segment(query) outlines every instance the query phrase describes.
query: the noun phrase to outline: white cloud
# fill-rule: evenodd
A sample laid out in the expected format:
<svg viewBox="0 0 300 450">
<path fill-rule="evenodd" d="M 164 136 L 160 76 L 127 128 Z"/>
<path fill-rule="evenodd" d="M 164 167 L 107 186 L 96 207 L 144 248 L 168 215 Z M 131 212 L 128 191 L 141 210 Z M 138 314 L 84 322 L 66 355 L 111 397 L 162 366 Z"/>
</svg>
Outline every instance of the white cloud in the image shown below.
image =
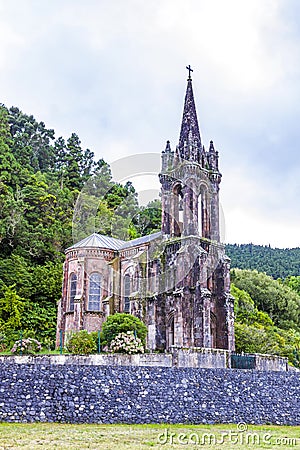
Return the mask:
<svg viewBox="0 0 300 450">
<path fill-rule="evenodd" d="M 185 84 L 185 64 L 192 64 L 196 102 L 205 145 L 213 137 L 220 151 L 220 163 L 223 174 L 221 193 L 224 205 L 228 240 L 249 242 L 258 239 L 268 244 L 271 235 L 275 245 L 286 245 L 284 241 L 298 245 L 299 195 L 300 154 L 296 146 L 300 136 L 298 129 L 300 108 L 300 37 L 296 3 L 289 0 L 167 0 L 156 1 L 124 0 L 67 0 L 8 2 L 0 0 L 0 82 L 2 89 L 1 101 L 8 106 L 15 105 L 44 122 L 66 138 L 74 131 L 80 136 L 83 146 L 94 150 L 97 156 L 111 162 L 126 155 L 161 151 L 169 138 L 174 149 L 178 138 Z M 149 189 L 141 183 L 138 190 Z"/>
<path fill-rule="evenodd" d="M 260 245 L 271 245 L 272 247 L 287 248 L 300 247 L 299 226 L 294 222 L 289 222 L 279 217 L 277 221 L 270 221 L 269 217 L 258 214 L 255 210 L 236 209 L 228 212 L 225 217 L 225 241 L 228 243 L 247 243 L 251 242 Z"/>
<path fill-rule="evenodd" d="M 287 176 L 283 173 L 279 184 L 275 179 L 272 185 L 266 179 L 254 178 L 249 177 L 249 171 L 245 168 L 241 168 L 229 170 L 221 186 L 221 203 L 224 211 L 225 223 L 225 242 L 246 243 L 250 241 L 256 244 L 270 244 L 273 246 L 290 248 L 291 247 L 300 246 L 299 226 L 300 216 L 299 200 L 295 203 L 295 198 L 299 199 L 300 190 L 299 171 Z"/>
</svg>

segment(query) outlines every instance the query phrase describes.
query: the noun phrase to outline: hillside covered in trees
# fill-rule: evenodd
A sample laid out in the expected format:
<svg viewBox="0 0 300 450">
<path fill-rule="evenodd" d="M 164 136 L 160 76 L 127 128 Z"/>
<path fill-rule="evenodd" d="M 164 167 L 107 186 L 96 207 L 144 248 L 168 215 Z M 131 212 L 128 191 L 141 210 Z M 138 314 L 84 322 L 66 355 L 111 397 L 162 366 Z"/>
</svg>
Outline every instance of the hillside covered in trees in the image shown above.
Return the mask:
<svg viewBox="0 0 300 450">
<path fill-rule="evenodd" d="M 284 279 L 288 276 L 300 276 L 300 248 L 285 249 L 275 248 L 268 246 L 255 245 L 250 243 L 251 244 L 226 244 L 226 253 L 231 259 L 231 267 L 243 269 L 251 269 L 266 273 L 276 279 L 280 278 Z"/>
<path fill-rule="evenodd" d="M 231 293 L 235 299 L 235 329 L 236 351 L 250 353 L 254 352 L 276 354 L 287 357 L 296 366 L 300 368 L 300 277 L 288 277 L 284 282 L 275 280 L 264 273 L 260 273 L 255 270 L 232 269 L 231 274 Z"/>
<path fill-rule="evenodd" d="M 23 336 L 35 337 L 42 341 L 44 347 L 53 348 L 56 326 L 56 314 L 57 302 L 61 294 L 62 270 L 65 249 L 75 241 L 95 232 L 127 240 L 159 230 L 161 221 L 160 200 L 154 200 L 146 207 L 139 207 L 136 191 L 131 183 L 122 184 L 113 182 L 109 166 L 103 159 L 96 160 L 92 150 L 82 148 L 79 137 L 74 133 L 67 139 L 60 137 L 56 138 L 54 130 L 46 128 L 45 124 L 13 107 L 9 109 L 0 104 L 0 351 L 11 348 L 13 342 L 18 339 L 22 329 Z M 232 294 L 235 298 L 236 334 L 237 351 L 277 353 L 288 357 L 295 365 L 299 365 L 300 339 L 300 249 L 283 250 L 249 245 L 227 245 L 227 253 L 232 260 Z"/>
</svg>

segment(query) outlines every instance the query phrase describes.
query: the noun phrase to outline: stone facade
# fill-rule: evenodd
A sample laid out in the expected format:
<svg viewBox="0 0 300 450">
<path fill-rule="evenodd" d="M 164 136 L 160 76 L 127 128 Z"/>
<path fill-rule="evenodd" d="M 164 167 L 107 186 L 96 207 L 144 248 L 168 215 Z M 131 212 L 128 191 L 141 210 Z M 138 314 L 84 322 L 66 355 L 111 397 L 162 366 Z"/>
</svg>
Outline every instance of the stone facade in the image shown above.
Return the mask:
<svg viewBox="0 0 300 450">
<path fill-rule="evenodd" d="M 221 179 L 218 163 L 218 154 L 211 140 L 208 152 L 202 144 L 196 112 L 191 79 L 188 78 L 179 142 L 174 153 L 168 141 L 162 155 L 162 166 L 160 175 L 162 206 L 162 227 L 161 232 L 126 242 L 95 233 L 66 250 L 66 259 L 64 267 L 63 295 L 59 305 L 57 331 L 57 346 L 63 331 L 63 340 L 71 331 L 83 329 L 90 331 L 99 330 L 107 316 L 116 312 L 128 312 L 142 319 L 148 327 L 147 347 L 151 350 L 169 350 L 172 346 L 216 348 L 234 350 L 234 332 L 233 299 L 230 294 L 230 262 L 220 241 L 219 220 L 219 187 Z"/>
</svg>

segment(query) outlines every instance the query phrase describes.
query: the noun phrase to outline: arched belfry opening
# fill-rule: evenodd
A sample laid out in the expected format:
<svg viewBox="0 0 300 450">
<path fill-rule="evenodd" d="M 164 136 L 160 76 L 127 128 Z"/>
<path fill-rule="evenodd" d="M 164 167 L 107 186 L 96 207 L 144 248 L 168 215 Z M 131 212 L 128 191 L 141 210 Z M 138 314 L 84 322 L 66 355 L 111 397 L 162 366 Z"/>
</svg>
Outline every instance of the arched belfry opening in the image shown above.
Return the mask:
<svg viewBox="0 0 300 450">
<path fill-rule="evenodd" d="M 171 235 L 175 237 L 177 237 L 181 236 L 183 224 L 183 211 L 182 200 L 183 196 L 182 191 L 182 186 L 180 183 L 176 183 L 173 185 L 172 192 L 172 231 Z"/>
<path fill-rule="evenodd" d="M 198 226 L 199 236 L 200 236 L 206 239 L 211 239 L 210 225 L 211 227 L 210 214 L 210 195 L 208 187 L 204 184 L 200 185 L 200 190 L 198 198 Z"/>
<path fill-rule="evenodd" d="M 182 233 L 184 236 L 193 235 L 198 235 L 198 202 L 197 183 L 196 179 L 192 178 L 185 181 L 183 189 L 182 188 L 183 194 L 183 202 L 182 200 L 183 208 L 183 229 Z"/>
<path fill-rule="evenodd" d="M 203 237 L 203 192 L 200 191 L 198 198 L 198 226 L 199 236 Z"/>
</svg>

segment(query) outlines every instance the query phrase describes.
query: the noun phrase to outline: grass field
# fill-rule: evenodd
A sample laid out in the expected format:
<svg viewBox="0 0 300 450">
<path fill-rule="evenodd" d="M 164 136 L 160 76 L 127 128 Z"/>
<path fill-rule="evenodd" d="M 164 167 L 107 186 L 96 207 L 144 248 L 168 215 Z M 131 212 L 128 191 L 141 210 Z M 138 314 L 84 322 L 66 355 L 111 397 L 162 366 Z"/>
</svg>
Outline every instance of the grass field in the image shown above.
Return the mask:
<svg viewBox="0 0 300 450">
<path fill-rule="evenodd" d="M 74 450 L 89 449 L 113 450 L 176 449 L 217 449 L 222 450 L 239 449 L 259 449 L 263 448 L 274 449 L 287 448 L 300 449 L 300 426 L 295 427 L 277 426 L 255 426 L 242 424 L 236 425 L 149 425 L 85 425 L 37 423 L 33 424 L 0 423 L 0 449 L 68 449 Z"/>
</svg>

